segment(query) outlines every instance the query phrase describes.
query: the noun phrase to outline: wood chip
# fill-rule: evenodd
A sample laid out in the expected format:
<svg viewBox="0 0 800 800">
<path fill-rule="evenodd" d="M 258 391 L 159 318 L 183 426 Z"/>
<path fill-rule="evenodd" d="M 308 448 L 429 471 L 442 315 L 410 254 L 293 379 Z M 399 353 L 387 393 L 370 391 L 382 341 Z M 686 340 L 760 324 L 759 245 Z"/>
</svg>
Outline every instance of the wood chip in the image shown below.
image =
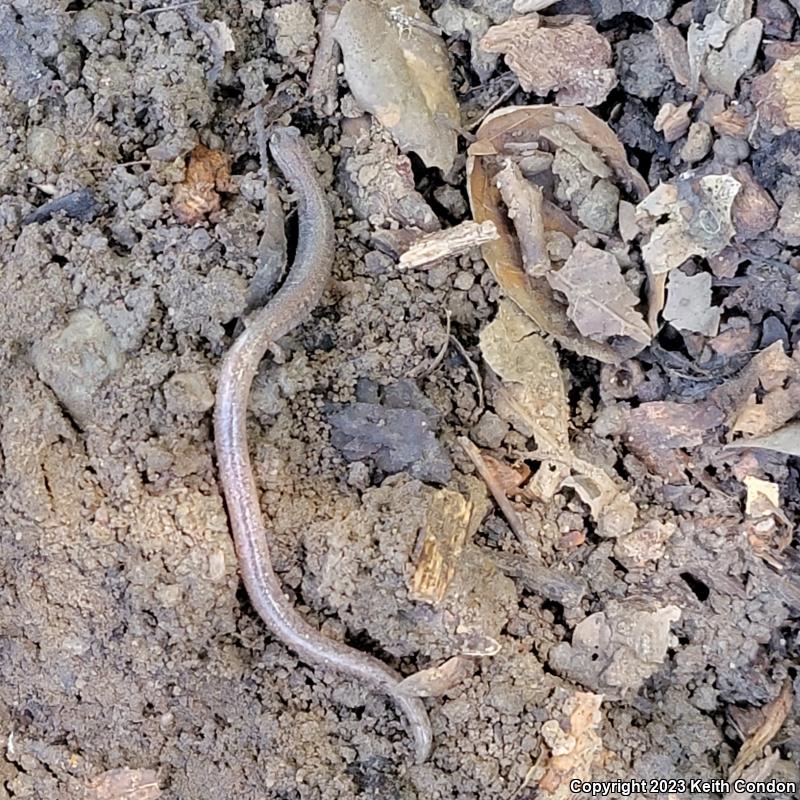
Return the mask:
<svg viewBox="0 0 800 800">
<path fill-rule="evenodd" d="M 497 184 L 515 229 L 520 245 L 523 264 L 526 274 L 533 276 L 545 275 L 551 268 L 545 236 L 543 194 L 540 187 L 526 180 L 522 175 L 519 168 L 509 159 L 504 167 L 496 175 Z"/>
<path fill-rule="evenodd" d="M 161 795 L 157 772 L 150 769 L 130 769 L 126 767 L 109 770 L 90 780 L 86 786 L 85 800 L 157 800 Z"/>
<path fill-rule="evenodd" d="M 688 131 L 690 123 L 689 113 L 692 107 L 692 102 L 685 102 L 677 107 L 671 103 L 664 103 L 654 121 L 654 129 L 664 134 L 665 141 L 670 143 L 678 140 Z"/>
<path fill-rule="evenodd" d="M 794 698 L 791 678 L 787 678 L 784 682 L 780 692 L 776 698 L 762 709 L 763 721 L 743 744 L 731 769 L 728 779 L 734 781 L 741 776 L 746 767 L 762 756 L 765 747 L 769 744 L 779 731 L 792 707 Z"/>
<path fill-rule="evenodd" d="M 410 582 L 410 598 L 435 605 L 442 601 L 448 588 L 456 573 L 456 569 L 465 544 L 469 537 L 474 534 L 480 521 L 476 518 L 474 501 L 448 489 L 440 489 L 432 497 L 427 508 L 424 534 Z"/>
<path fill-rule="evenodd" d="M 465 253 L 499 237 L 494 223 L 490 221 L 480 223 L 465 221 L 455 226 L 441 231 L 433 232 L 422 237 L 399 257 L 399 266 L 403 268 L 416 268 L 435 264 L 447 258 Z"/>
</svg>

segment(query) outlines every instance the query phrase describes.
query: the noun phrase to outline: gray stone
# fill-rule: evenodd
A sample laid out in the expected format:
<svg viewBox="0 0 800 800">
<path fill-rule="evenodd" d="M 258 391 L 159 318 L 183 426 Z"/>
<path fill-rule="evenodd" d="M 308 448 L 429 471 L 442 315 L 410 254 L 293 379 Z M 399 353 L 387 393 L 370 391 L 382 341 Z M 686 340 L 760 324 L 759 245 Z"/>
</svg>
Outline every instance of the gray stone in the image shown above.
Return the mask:
<svg viewBox="0 0 800 800">
<path fill-rule="evenodd" d="M 35 344 L 32 350 L 32 360 L 41 380 L 49 386 L 79 426 L 86 427 L 93 419 L 99 389 L 123 364 L 123 355 L 119 344 L 106 325 L 93 310 L 81 309 L 70 314 L 68 325 L 57 333 L 48 336 Z"/>
</svg>

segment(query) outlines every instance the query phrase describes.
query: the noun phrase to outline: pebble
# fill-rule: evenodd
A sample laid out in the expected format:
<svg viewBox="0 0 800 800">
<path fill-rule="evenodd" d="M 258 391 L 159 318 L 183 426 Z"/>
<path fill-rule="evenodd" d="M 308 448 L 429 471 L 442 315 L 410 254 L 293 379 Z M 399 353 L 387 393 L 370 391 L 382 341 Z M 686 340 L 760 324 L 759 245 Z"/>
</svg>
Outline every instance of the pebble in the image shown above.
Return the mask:
<svg viewBox="0 0 800 800">
<path fill-rule="evenodd" d="M 472 436 L 475 442 L 480 446 L 496 449 L 500 448 L 504 438 L 510 429 L 509 425 L 497 415 L 490 411 L 486 411 L 478 422 L 472 429 Z"/>
<path fill-rule="evenodd" d="M 707 156 L 712 146 L 713 138 L 710 126 L 704 122 L 693 122 L 690 127 L 688 132 L 686 141 L 680 151 L 680 156 L 682 160 L 688 164 L 693 164 L 698 162 Z"/>
<path fill-rule="evenodd" d="M 84 427 L 94 419 L 98 405 L 96 394 L 102 385 L 123 365 L 123 355 L 119 344 L 104 322 L 92 309 L 79 309 L 71 314 L 67 326 L 57 333 L 47 336 L 32 347 L 32 360 L 41 380 L 51 388 L 79 426 Z"/>
</svg>

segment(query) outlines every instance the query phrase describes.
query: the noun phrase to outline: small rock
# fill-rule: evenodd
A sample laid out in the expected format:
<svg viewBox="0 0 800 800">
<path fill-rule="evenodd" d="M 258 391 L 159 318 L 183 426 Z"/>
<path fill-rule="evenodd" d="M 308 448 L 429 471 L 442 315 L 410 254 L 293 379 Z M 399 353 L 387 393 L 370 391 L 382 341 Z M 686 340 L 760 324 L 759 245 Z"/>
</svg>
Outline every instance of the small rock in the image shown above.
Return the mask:
<svg viewBox="0 0 800 800">
<path fill-rule="evenodd" d="M 472 286 L 475 280 L 475 276 L 474 273 L 466 271 L 461 271 L 456 276 L 453 282 L 453 287 L 461 291 L 468 291 Z"/>
<path fill-rule="evenodd" d="M 73 20 L 72 31 L 73 35 L 85 48 L 91 52 L 97 49 L 97 45 L 107 37 L 111 29 L 111 22 L 108 14 L 102 6 L 98 4 L 78 11 Z"/>
<path fill-rule="evenodd" d="M 433 194 L 436 201 L 442 205 L 454 218 L 459 219 L 463 218 L 467 212 L 467 204 L 461 192 L 456 188 L 448 184 L 444 184 L 434 190 Z"/>
<path fill-rule="evenodd" d="M 787 244 L 794 245 L 800 244 L 800 190 L 796 189 L 789 193 L 781 207 L 777 226 L 777 230 L 781 237 Z"/>
<path fill-rule="evenodd" d="M 783 0 L 757 0 L 756 14 L 764 25 L 764 33 L 767 37 L 784 40 L 790 40 L 796 16 L 794 12 Z"/>
<path fill-rule="evenodd" d="M 661 20 L 654 25 L 653 30 L 662 57 L 677 82 L 684 86 L 689 86 L 691 82 L 691 76 L 688 53 L 687 44 L 679 29 L 665 20 Z"/>
<path fill-rule="evenodd" d="M 688 164 L 693 164 L 698 162 L 707 156 L 711 148 L 713 140 L 713 136 L 710 126 L 704 122 L 695 122 L 690 125 L 686 141 L 680 151 L 680 156 L 682 160 Z"/>
<path fill-rule="evenodd" d="M 661 94 L 666 83 L 671 80 L 671 75 L 662 58 L 654 36 L 649 33 L 636 33 L 616 46 L 617 59 L 616 64 L 620 82 L 625 90 L 629 93 L 645 99 L 655 97 Z"/>
<path fill-rule="evenodd" d="M 614 230 L 617 222 L 620 196 L 619 189 L 612 183 L 605 179 L 601 179 L 594 185 L 589 193 L 578 207 L 577 215 L 580 222 L 593 231 L 600 233 L 611 234 Z"/>
<path fill-rule="evenodd" d="M 292 2 L 281 6 L 272 11 L 272 18 L 275 28 L 275 51 L 280 55 L 288 59 L 294 58 L 299 52 L 309 52 L 313 49 L 316 23 L 308 3 Z"/>
<path fill-rule="evenodd" d="M 52 169 L 60 161 L 65 144 L 63 138 L 48 127 L 36 127 L 29 133 L 27 141 L 27 151 L 32 163 L 44 170 Z"/>
<path fill-rule="evenodd" d="M 721 50 L 712 50 L 708 53 L 703 73 L 706 83 L 712 90 L 722 92 L 730 97 L 734 95 L 738 81 L 746 71 L 752 67 L 761 41 L 763 26 L 761 20 L 754 18 L 745 21 L 732 30 Z"/>
<path fill-rule="evenodd" d="M 68 325 L 58 333 L 50 335 L 35 344 L 32 349 L 32 360 L 41 380 L 51 388 L 79 426 L 84 427 L 94 419 L 97 402 L 96 394 L 100 388 L 123 364 L 122 350 L 106 325 L 93 310 L 81 309 L 70 314 Z"/>
<path fill-rule="evenodd" d="M 501 447 L 504 437 L 510 431 L 510 426 L 496 414 L 486 410 L 479 421 L 472 429 L 472 437 L 477 444 L 483 447 L 487 447 L 493 449 L 497 449 Z"/>
<path fill-rule="evenodd" d="M 170 412 L 177 415 L 202 415 L 214 406 L 214 396 L 204 375 L 196 372 L 180 372 L 174 374 L 164 385 L 164 394 L 167 407 Z"/>
<path fill-rule="evenodd" d="M 715 155 L 720 162 L 725 165 L 731 167 L 735 166 L 749 157 L 750 153 L 750 147 L 746 140 L 726 135 L 722 135 L 714 142 L 713 149 Z"/>
<path fill-rule="evenodd" d="M 336 406 L 328 418 L 332 429 L 331 443 L 349 462 L 373 461 L 376 467 L 384 473 L 393 474 L 403 471 L 420 480 L 443 484 L 449 481 L 452 471 L 452 463 L 445 449 L 436 437 L 435 430 L 439 423 L 439 413 L 412 381 L 400 381 L 385 388 L 380 402 L 358 402 Z M 362 386 L 367 390 L 356 395 L 366 399 L 377 387 Z"/>
</svg>

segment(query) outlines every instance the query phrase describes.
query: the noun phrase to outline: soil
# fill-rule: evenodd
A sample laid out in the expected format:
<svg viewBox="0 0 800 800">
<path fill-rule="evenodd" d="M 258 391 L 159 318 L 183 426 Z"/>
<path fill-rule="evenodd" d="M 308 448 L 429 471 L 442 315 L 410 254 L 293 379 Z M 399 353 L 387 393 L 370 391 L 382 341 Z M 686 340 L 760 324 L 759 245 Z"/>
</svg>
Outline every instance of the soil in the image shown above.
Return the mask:
<svg viewBox="0 0 800 800">
<path fill-rule="evenodd" d="M 529 545 L 517 541 L 456 439 L 463 434 L 498 453 L 533 449 L 490 403 L 471 363 L 481 364 L 477 335 L 494 316 L 501 292 L 477 251 L 420 270 L 398 270 L 389 245 L 408 227 L 429 231 L 467 218 L 463 157 L 446 177 L 412 157 L 411 190 L 364 198 L 357 163 L 342 142 L 343 110 L 318 118 L 304 98 L 319 4 L 291 3 L 279 14 L 261 0 L 185 2 L 163 11 L 155 3 L 4 0 L 0 12 L 0 464 L 2 472 L 0 710 L 0 799 L 82 797 L 93 779 L 111 769 L 155 770 L 161 798 L 403 798 L 534 798 L 531 770 L 546 751 L 542 731 L 578 690 L 603 694 L 602 747 L 607 754 L 592 778 L 726 778 L 743 741 L 731 709 L 762 709 L 788 680 L 800 698 L 800 555 L 796 535 L 783 554 L 783 571 L 760 558 L 743 537 L 742 490 L 732 477 L 695 468 L 690 482 L 670 484 L 627 448 L 612 418 L 619 410 L 597 363 L 563 351 L 576 452 L 592 463 L 622 469 L 648 531 L 662 535 L 660 557 L 637 567 L 596 531 L 585 505 L 568 489 L 524 512 Z M 251 398 L 250 446 L 277 571 L 296 606 L 326 633 L 379 656 L 408 676 L 464 651 L 464 632 L 500 643 L 499 653 L 474 658 L 465 680 L 426 701 L 434 731 L 434 752 L 427 764 L 413 765 L 407 734 L 391 700 L 327 670 L 309 667 L 265 630 L 242 589 L 215 466 L 211 414 L 219 365 L 247 303 L 263 228 L 266 186 L 252 110 L 265 106 L 267 121 L 292 119 L 308 140 L 337 219 L 338 248 L 332 282 L 314 317 L 281 342 L 280 358 L 265 358 Z M 686 168 L 653 127 L 659 96 L 683 99 L 641 16 L 565 0 L 554 11 L 589 13 L 611 39 L 621 85 L 597 114 L 610 119 L 651 188 Z M 452 595 L 439 607 L 410 599 L 407 581 L 431 498 L 442 484 L 473 499 L 478 520 L 460 558 Z M 199 143 L 229 156 L 231 181 L 215 210 L 194 225 L 178 221 L 170 205 L 188 153 Z M 774 310 L 771 341 L 795 342 L 797 276 L 761 261 L 753 291 L 738 286 L 737 310 L 759 323 Z M 764 142 L 757 158 L 716 138 L 724 157 L 751 163 L 757 177 L 781 205 L 797 192 L 796 133 Z M 723 381 L 688 381 L 669 332 L 646 355 L 651 399 L 698 397 Z M 352 439 L 346 410 L 362 405 L 408 440 L 400 461 Z M 508 87 L 479 88 L 465 36 L 448 38 L 462 101 L 488 108 Z M 783 779 L 800 781 L 800 699 L 775 739 Z M 800 504 L 798 460 L 773 453 L 767 466 L 793 522 Z M 601 611 L 614 631 L 599 658 L 582 650 L 579 625 Z M 768 0 L 777 24 L 798 33 L 796 14 L 780 0 Z M 546 589 L 524 564 L 535 549 L 554 583 Z M 766 232 L 763 258 L 788 264 L 792 241 L 770 246 Z M 390 136 L 372 130 L 375 146 L 381 166 L 393 159 Z M 635 644 L 634 617 L 654 641 L 655 657 Z M 450 331 L 457 341 L 430 370 Z M 68 195 L 71 204 L 51 212 L 45 204 Z M 531 102 L 520 89 L 507 104 Z M 289 216 L 290 250 L 297 228 Z M 494 18 L 480 2 L 474 12 Z"/>
</svg>

